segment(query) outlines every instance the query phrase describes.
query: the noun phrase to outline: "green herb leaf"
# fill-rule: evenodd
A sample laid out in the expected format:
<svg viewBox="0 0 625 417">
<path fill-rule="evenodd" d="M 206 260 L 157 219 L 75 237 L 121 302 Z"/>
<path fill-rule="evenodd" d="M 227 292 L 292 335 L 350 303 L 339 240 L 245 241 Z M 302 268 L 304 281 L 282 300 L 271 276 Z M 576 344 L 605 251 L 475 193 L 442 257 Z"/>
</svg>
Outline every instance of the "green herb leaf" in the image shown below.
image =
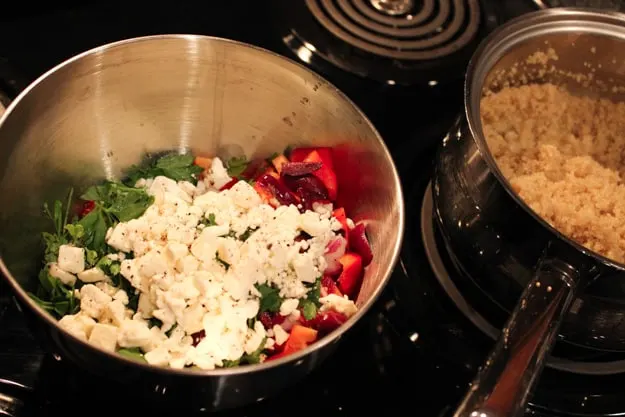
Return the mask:
<svg viewBox="0 0 625 417">
<path fill-rule="evenodd" d="M 243 354 L 240 359 L 234 360 L 223 360 L 221 368 L 228 368 L 246 364 L 256 364 L 261 362 L 261 356 L 263 353 L 267 338 L 265 337 L 260 343 L 258 348 L 253 352 L 249 354 Z"/>
<path fill-rule="evenodd" d="M 261 294 L 259 310 L 259 314 L 266 312 L 278 312 L 283 301 L 279 294 L 279 290 L 270 286 L 266 284 L 256 284 L 255 287 Z"/>
<path fill-rule="evenodd" d="M 115 220 L 125 222 L 140 217 L 153 202 L 153 197 L 147 194 L 146 190 L 139 188 L 129 187 L 123 184 L 109 181 L 97 186 L 90 187 L 81 198 L 87 200 L 91 200 L 96 202 L 96 208 L 88 214 L 85 218 L 98 210 L 95 209 L 100 208 L 105 214 L 114 216 Z"/>
<path fill-rule="evenodd" d="M 45 263 L 52 263 L 57 261 L 60 246 L 68 243 L 67 238 L 66 240 L 65 236 L 60 236 L 56 234 L 52 234 L 47 232 L 43 232 L 42 235 L 45 247 L 44 258 Z"/>
<path fill-rule="evenodd" d="M 108 229 L 107 220 L 101 208 L 97 206 L 90 212 L 77 222 L 84 230 L 83 242 L 84 246 L 97 252 L 101 252 L 104 251 L 106 245 L 105 241 L 106 233 Z"/>
<path fill-rule="evenodd" d="M 241 357 L 240 362 L 242 364 L 255 364 L 260 363 L 261 359 L 261 354 L 263 353 L 267 338 L 266 336 L 261 342 L 258 347 L 255 351 L 249 354 L 245 354 Z"/>
<path fill-rule="evenodd" d="M 176 181 L 192 181 L 196 180 L 196 175 L 202 172 L 202 168 L 193 164 L 194 158 L 192 155 L 167 155 L 157 160 L 156 164 L 156 168 L 163 170 L 164 175 Z"/>
<path fill-rule="evenodd" d="M 223 360 L 222 363 L 222 368 L 229 368 L 239 366 L 241 360 L 239 359 L 236 360 Z"/>
<path fill-rule="evenodd" d="M 313 301 L 306 299 L 301 299 L 299 305 L 302 310 L 301 310 L 306 320 L 311 320 L 316 317 L 317 313 L 317 307 Z"/>
<path fill-rule="evenodd" d="M 248 165 L 248 162 L 244 156 L 241 157 L 234 157 L 229 160 L 226 164 L 228 175 L 233 178 L 241 179 L 241 175 L 246 169 Z"/>
<path fill-rule="evenodd" d="M 300 299 L 299 306 L 302 310 L 302 313 L 306 319 L 306 320 L 310 320 L 317 316 L 318 309 L 321 304 L 319 300 L 320 296 L 321 288 L 321 281 L 322 277 L 318 277 L 315 282 L 310 288 L 307 293 L 306 298 Z"/>
<path fill-rule="evenodd" d="M 153 317 L 154 318 L 150 318 L 148 322 L 148 326 L 149 328 L 156 327 L 160 328 L 163 324 L 161 320 L 157 318 Z"/>
<path fill-rule="evenodd" d="M 53 315 L 59 318 L 67 314 L 75 314 L 79 308 L 79 301 L 75 298 L 74 291 L 74 287 L 65 285 L 59 280 L 49 274 L 48 266 L 46 265 L 41 270 L 38 276 L 40 284 L 39 291 L 37 295 L 29 293 L 29 296 L 44 309 Z"/>
<path fill-rule="evenodd" d="M 143 164 L 132 166 L 127 173 L 127 177 L 123 184 L 133 186 L 140 178 L 153 178 L 157 176 L 165 176 L 176 181 L 188 181 L 194 184 L 197 184 L 197 174 L 201 173 L 203 169 L 201 167 L 194 165 L 194 157 L 190 155 L 169 154 L 156 159 L 148 159 Z"/>
<path fill-rule="evenodd" d="M 208 216 L 203 217 L 200 222 L 200 224 L 202 224 L 207 227 L 214 226 L 218 225 L 217 224 L 216 221 L 216 217 L 214 213 L 209 213 Z"/>
<path fill-rule="evenodd" d="M 239 236 L 238 235 L 238 239 L 244 242 L 245 241 L 258 229 L 249 228 L 249 226 L 244 233 Z"/>
<path fill-rule="evenodd" d="M 127 358 L 133 360 L 140 362 L 147 362 L 145 359 L 144 355 L 139 348 L 120 348 L 117 352 L 118 354 Z"/>
<path fill-rule="evenodd" d="M 224 267 L 226 271 L 230 268 L 230 264 L 229 264 L 221 259 L 219 257 L 217 252 L 216 251 L 215 260 Z"/>
</svg>

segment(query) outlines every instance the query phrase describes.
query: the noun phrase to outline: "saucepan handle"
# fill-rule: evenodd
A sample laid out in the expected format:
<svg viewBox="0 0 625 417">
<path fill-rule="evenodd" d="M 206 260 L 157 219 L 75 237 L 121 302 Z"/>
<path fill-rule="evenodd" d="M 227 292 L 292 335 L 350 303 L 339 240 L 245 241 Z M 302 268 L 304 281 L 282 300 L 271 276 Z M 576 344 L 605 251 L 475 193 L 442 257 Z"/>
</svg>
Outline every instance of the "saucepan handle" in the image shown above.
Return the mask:
<svg viewBox="0 0 625 417">
<path fill-rule="evenodd" d="M 453 415 L 457 417 L 512 417 L 524 414 L 526 404 L 532 388 L 537 379 L 554 342 L 561 322 L 575 296 L 577 288 L 580 287 L 580 274 L 576 269 L 565 263 L 556 259 L 546 258 L 540 264 L 517 304 L 491 353 L 473 381 L 466 395 Z"/>
</svg>

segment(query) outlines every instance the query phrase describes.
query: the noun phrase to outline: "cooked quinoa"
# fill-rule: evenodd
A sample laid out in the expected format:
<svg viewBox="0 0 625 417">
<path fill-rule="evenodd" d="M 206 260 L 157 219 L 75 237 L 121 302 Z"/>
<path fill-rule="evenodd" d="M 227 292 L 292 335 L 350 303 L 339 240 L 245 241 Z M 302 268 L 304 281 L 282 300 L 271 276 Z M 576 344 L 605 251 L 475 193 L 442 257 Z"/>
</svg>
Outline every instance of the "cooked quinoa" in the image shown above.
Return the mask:
<svg viewBox="0 0 625 417">
<path fill-rule="evenodd" d="M 481 116 L 484 133 L 490 149 L 500 169 L 510 182 L 513 188 L 532 209 L 558 230 L 588 248 L 618 262 L 625 263 L 625 166 L 625 104 L 603 99 L 573 96 L 562 88 L 549 84 L 535 84 L 518 87 L 509 87 L 485 96 L 481 102 Z"/>
</svg>

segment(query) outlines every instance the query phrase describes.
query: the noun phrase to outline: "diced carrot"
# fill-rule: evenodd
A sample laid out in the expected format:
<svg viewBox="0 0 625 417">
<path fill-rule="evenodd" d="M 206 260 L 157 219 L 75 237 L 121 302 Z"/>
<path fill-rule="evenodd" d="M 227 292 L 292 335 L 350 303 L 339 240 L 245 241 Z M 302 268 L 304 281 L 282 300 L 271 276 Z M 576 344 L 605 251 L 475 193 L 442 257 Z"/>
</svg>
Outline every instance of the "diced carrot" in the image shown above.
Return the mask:
<svg viewBox="0 0 625 417">
<path fill-rule="evenodd" d="M 273 167 L 269 167 L 260 175 L 264 175 L 266 174 L 271 176 L 279 180 L 280 178 L 280 176 L 278 172 Z"/>
<path fill-rule="evenodd" d="M 212 163 L 212 158 L 200 156 L 196 156 L 194 159 L 194 165 L 198 166 L 204 169 L 207 169 L 211 167 Z"/>
<path fill-rule="evenodd" d="M 339 260 L 343 267 L 343 269 L 337 281 L 338 286 L 342 293 L 346 294 L 351 298 L 355 296 L 361 285 L 364 271 L 363 268 L 363 264 L 361 256 L 356 253 L 350 252 L 346 252 Z"/>
</svg>

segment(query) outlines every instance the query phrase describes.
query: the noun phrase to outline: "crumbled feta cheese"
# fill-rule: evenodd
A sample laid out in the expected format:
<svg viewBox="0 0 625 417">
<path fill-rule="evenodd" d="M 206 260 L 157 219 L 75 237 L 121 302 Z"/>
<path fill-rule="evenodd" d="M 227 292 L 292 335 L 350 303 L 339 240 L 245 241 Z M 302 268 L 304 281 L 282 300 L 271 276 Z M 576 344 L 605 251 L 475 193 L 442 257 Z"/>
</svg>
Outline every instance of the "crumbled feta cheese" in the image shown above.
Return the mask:
<svg viewBox="0 0 625 417">
<path fill-rule="evenodd" d="M 103 309 L 105 308 L 108 303 L 112 302 L 112 297 L 107 294 L 93 284 L 87 284 L 80 288 L 80 306 L 82 312 L 95 319 L 99 319 Z"/>
<path fill-rule="evenodd" d="M 82 272 L 85 268 L 85 252 L 84 248 L 77 247 L 70 245 L 61 245 L 59 248 L 58 260 L 57 261 L 58 267 L 64 271 L 75 274 Z"/>
<path fill-rule="evenodd" d="M 74 285 L 76 281 L 76 276 L 59 268 L 58 264 L 53 263 L 49 265 L 49 274 L 54 277 L 60 280 L 63 284 L 68 285 Z"/>
<path fill-rule="evenodd" d="M 249 319 L 256 317 L 259 311 L 261 294 L 255 286 L 263 284 L 276 288 L 283 299 L 278 312 L 290 323 L 300 318 L 299 303 L 326 268 L 325 250 L 342 225 L 332 217 L 332 205 L 315 203 L 313 210 L 302 212 L 294 205 L 275 208 L 264 203 L 250 184 L 241 180 L 228 190 L 218 191 L 232 180 L 220 159 L 215 157 L 210 168 L 198 185 L 162 177 L 138 181 L 137 186 L 144 187 L 155 201 L 141 217 L 115 225 L 106 232 L 106 243 L 119 253 L 107 255 L 110 260 L 120 262 L 120 273 L 137 293 L 129 293 L 113 286 L 111 280 L 98 268 L 84 269 L 84 250 L 67 245 L 63 250 L 63 260 L 50 266 L 59 279 L 70 281 L 75 273 L 84 284 L 79 291 L 81 313 L 64 317 L 60 324 L 68 331 L 105 349 L 140 348 L 149 364 L 178 368 L 193 365 L 203 369 L 212 369 L 258 350 L 283 344 L 290 335 L 280 324 L 266 330 L 259 320 L 249 327 Z M 322 309 L 333 308 L 346 314 L 354 314 L 356 306 L 348 299 L 328 297 L 322 299 Z M 128 307 L 134 296 L 138 296 L 136 313 Z M 302 240 L 302 233 L 310 237 Z"/>
<path fill-rule="evenodd" d="M 60 327 L 67 331 L 71 334 L 80 339 L 87 340 L 90 334 L 93 327 L 96 323 L 92 318 L 81 312 L 73 315 L 66 315 L 59 320 Z"/>
<path fill-rule="evenodd" d="M 206 184 L 210 187 L 218 190 L 230 182 L 232 179 L 228 174 L 226 169 L 223 164 L 220 158 L 213 158 L 211 163 L 211 167 L 208 172 L 205 179 Z"/>
<path fill-rule="evenodd" d="M 94 283 L 100 281 L 106 280 L 107 276 L 102 270 L 97 267 L 91 268 L 78 273 L 78 277 L 82 282 L 89 283 Z"/>
<path fill-rule="evenodd" d="M 289 335 L 280 325 L 274 325 L 272 329 L 273 331 L 275 343 L 278 345 L 282 345 L 288 339 Z"/>
<path fill-rule="evenodd" d="M 345 296 L 341 296 L 334 294 L 328 294 L 327 296 L 321 297 L 319 301 L 322 302 L 321 311 L 332 309 L 345 315 L 348 317 L 350 317 L 357 312 L 357 308 L 353 301 Z"/>
<path fill-rule="evenodd" d="M 279 313 L 283 316 L 287 316 L 297 309 L 299 304 L 299 299 L 295 299 L 291 298 L 293 299 L 287 299 L 283 301 L 280 307 Z"/>
<path fill-rule="evenodd" d="M 104 350 L 113 351 L 115 350 L 117 342 L 117 327 L 107 324 L 96 323 L 93 327 L 90 335 L 88 340 L 91 344 Z"/>
</svg>

